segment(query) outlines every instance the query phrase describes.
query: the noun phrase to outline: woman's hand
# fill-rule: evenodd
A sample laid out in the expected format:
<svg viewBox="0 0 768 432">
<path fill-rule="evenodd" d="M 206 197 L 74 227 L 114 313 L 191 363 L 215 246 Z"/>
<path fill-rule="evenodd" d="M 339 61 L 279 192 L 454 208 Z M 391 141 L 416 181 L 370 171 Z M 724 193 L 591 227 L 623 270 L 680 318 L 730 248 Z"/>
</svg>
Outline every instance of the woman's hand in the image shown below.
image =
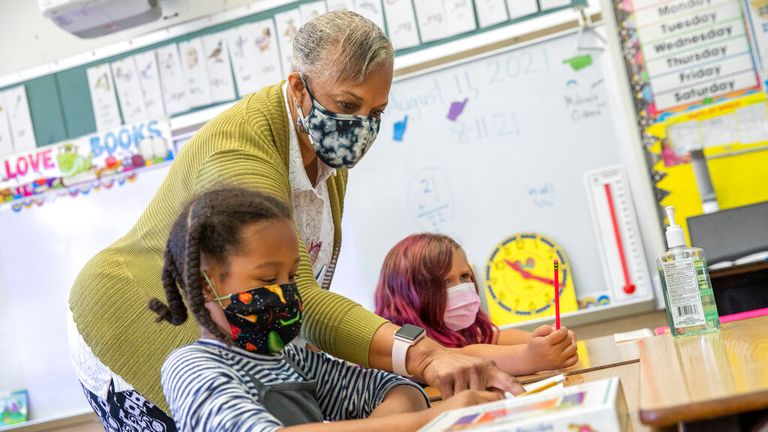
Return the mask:
<svg viewBox="0 0 768 432">
<path fill-rule="evenodd" d="M 576 341 L 573 332 L 562 326 L 559 330 L 554 330 L 552 326 L 548 325 L 542 325 L 534 330 L 533 336 L 526 346 L 527 354 L 531 363 L 539 365 L 539 370 L 553 370 L 569 367 L 577 363 L 578 357 Z"/>
<path fill-rule="evenodd" d="M 515 378 L 501 371 L 493 361 L 470 356 L 446 349 L 430 339 L 426 338 L 410 348 L 407 358 L 407 368 L 409 372 L 421 378 L 428 384 L 438 389 L 444 399 L 468 389 L 475 390 L 497 389 L 502 392 L 508 391 L 514 394 L 522 393 L 524 389 Z"/>
</svg>

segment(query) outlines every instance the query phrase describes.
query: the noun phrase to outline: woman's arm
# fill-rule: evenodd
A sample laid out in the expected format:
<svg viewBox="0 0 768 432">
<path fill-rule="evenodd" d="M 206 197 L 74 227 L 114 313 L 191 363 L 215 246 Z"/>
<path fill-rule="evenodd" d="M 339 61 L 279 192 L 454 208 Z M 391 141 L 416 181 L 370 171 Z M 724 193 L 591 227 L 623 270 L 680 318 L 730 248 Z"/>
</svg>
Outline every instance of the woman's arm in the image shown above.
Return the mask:
<svg viewBox="0 0 768 432">
<path fill-rule="evenodd" d="M 486 359 L 443 347 L 427 337 L 425 337 L 409 348 L 406 357 L 406 369 L 417 380 L 439 389 L 442 395 L 447 398 L 466 389 L 484 389 L 489 388 L 507 391 L 517 394 L 525 391 L 515 378 L 504 372 L 494 363 L 493 359 Z M 379 328 L 375 334 L 371 343 L 370 358 L 370 367 L 391 371 L 393 369 L 391 356 L 394 335 L 400 327 L 390 323 L 386 323 Z"/>
</svg>

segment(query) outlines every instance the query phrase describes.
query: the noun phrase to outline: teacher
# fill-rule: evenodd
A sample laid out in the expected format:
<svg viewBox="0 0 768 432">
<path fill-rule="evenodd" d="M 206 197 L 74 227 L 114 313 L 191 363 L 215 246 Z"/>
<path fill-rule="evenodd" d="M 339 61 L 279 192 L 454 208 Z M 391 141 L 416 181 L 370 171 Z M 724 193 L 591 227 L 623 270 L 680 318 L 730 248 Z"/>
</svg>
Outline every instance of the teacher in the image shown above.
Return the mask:
<svg viewBox="0 0 768 432">
<path fill-rule="evenodd" d="M 328 353 L 354 363 L 405 374 L 439 388 L 445 396 L 467 388 L 495 387 L 504 390 L 519 390 L 518 384 L 489 361 L 450 352 L 428 338 L 417 338 L 419 329 L 397 327 L 342 296 L 327 291 L 339 255 L 341 240 L 341 219 L 348 171 L 363 157 L 377 136 L 393 78 L 393 47 L 384 33 L 371 21 L 353 12 L 332 12 L 320 16 L 301 27 L 293 42 L 293 70 L 285 81 L 250 95 L 205 125 L 180 151 L 161 187 L 134 227 L 123 237 L 91 259 L 78 276 L 70 294 L 72 355 L 76 372 L 95 410 L 105 423 L 150 420 L 167 424 L 168 409 L 160 387 L 160 368 L 170 351 L 197 340 L 199 332 L 193 319 L 178 327 L 155 321 L 156 315 L 147 308 L 148 299 L 164 296 L 161 281 L 162 256 L 171 225 L 185 204 L 198 193 L 227 184 L 255 189 L 278 197 L 292 206 L 300 243 L 301 265 L 296 279 L 305 305 L 304 338 Z"/>
</svg>

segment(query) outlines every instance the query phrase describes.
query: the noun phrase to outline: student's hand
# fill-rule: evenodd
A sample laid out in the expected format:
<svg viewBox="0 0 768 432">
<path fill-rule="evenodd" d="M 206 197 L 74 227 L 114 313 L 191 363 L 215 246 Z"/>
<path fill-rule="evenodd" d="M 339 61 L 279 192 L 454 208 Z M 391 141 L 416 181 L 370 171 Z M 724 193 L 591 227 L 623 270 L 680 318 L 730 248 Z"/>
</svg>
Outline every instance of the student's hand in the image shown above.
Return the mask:
<svg viewBox="0 0 768 432">
<path fill-rule="evenodd" d="M 550 370 L 566 368 L 577 363 L 578 359 L 576 340 L 573 332 L 562 326 L 559 330 L 554 330 L 552 326 L 548 325 L 544 325 L 535 329 L 532 337 L 526 348 L 528 354 L 529 360 L 534 364 L 540 365 L 540 370 Z"/>
<path fill-rule="evenodd" d="M 489 391 L 483 391 L 465 390 L 455 395 L 448 399 L 446 399 L 428 411 L 433 411 L 438 414 L 452 410 L 458 409 L 499 400 L 504 397 L 497 392 Z"/>
<path fill-rule="evenodd" d="M 524 392 L 523 387 L 515 378 L 500 370 L 493 361 L 463 354 L 449 350 L 428 339 L 424 338 L 410 349 L 408 355 L 409 366 L 408 370 L 420 377 L 428 384 L 438 389 L 444 399 L 465 390 L 479 390 L 494 389 L 503 392 L 508 391 L 515 395 Z"/>
</svg>

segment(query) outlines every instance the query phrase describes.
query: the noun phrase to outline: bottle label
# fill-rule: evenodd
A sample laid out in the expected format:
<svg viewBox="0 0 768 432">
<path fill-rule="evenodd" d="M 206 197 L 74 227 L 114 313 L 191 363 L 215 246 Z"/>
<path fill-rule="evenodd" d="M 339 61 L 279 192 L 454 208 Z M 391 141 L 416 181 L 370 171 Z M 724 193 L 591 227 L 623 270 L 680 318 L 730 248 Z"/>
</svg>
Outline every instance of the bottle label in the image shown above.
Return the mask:
<svg viewBox="0 0 768 432">
<path fill-rule="evenodd" d="M 693 258 L 689 258 L 663 263 L 663 271 L 667 287 L 670 311 L 675 327 L 680 328 L 706 324 L 700 293 L 696 271 Z"/>
</svg>

